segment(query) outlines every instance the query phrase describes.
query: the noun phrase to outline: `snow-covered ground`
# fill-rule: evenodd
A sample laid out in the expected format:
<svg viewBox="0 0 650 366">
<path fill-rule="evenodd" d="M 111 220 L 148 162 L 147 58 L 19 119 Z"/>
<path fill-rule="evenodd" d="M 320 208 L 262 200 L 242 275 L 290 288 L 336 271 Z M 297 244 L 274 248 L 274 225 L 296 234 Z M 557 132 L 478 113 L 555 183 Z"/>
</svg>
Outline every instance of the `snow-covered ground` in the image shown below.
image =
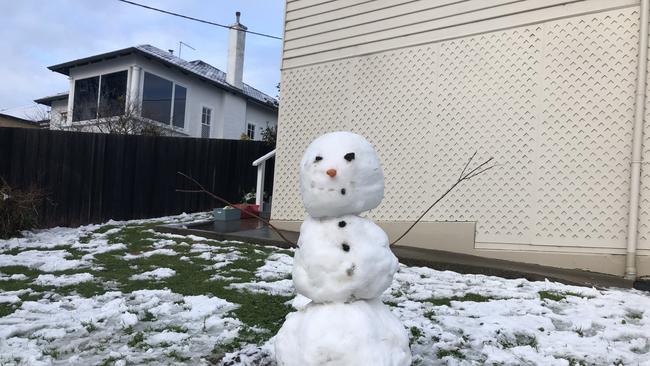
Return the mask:
<svg viewBox="0 0 650 366">
<path fill-rule="evenodd" d="M 26 233 L 25 237 L 0 241 L 0 365 L 95 365 L 182 364 L 273 365 L 273 336 L 292 307 L 304 306 L 305 300 L 295 296 L 291 280 L 292 251 L 233 242 L 219 242 L 199 237 L 157 233 L 151 229 L 159 222 L 187 222 L 206 218 L 206 213 L 155 219 L 92 225 L 74 229 L 60 228 Z M 586 288 L 549 282 L 534 282 L 436 271 L 428 268 L 401 266 L 390 289 L 384 293 L 383 299 L 409 330 L 415 365 L 650 365 L 650 294 L 632 290 Z"/>
</svg>

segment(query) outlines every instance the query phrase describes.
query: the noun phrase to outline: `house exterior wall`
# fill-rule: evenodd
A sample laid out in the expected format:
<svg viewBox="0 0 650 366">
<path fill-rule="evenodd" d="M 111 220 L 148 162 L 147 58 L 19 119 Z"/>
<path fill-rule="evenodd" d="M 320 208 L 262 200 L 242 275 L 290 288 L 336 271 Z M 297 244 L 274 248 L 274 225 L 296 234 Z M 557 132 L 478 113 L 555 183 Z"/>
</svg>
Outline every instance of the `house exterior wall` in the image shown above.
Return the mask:
<svg viewBox="0 0 650 366">
<path fill-rule="evenodd" d="M 261 132 L 268 127 L 273 127 L 277 126 L 277 114 L 272 112 L 267 108 L 256 103 L 250 101 L 247 103 L 246 124 L 251 124 L 255 125 L 255 140 L 262 140 L 262 136 Z M 248 126 L 244 126 L 245 130 Z"/>
<path fill-rule="evenodd" d="M 61 99 L 59 100 L 55 100 L 51 102 L 50 110 L 49 114 L 50 120 L 50 129 L 60 129 L 64 126 L 67 121 L 68 99 Z"/>
<path fill-rule="evenodd" d="M 274 201 L 272 220 L 281 227 L 296 228 L 305 215 L 298 189 L 298 164 L 305 147 L 314 137 L 333 130 L 349 130 L 363 134 L 377 148 L 386 176 L 386 195 L 380 206 L 368 214 L 395 238 L 456 180 L 467 159 L 478 149 L 477 160 L 493 156 L 500 166 L 460 186 L 440 203 L 399 245 L 419 246 L 484 256 L 623 275 L 629 200 L 630 168 L 639 27 L 639 2 L 630 0 L 540 1 L 471 0 L 466 2 L 385 0 L 371 2 L 299 0 L 287 2 L 274 193 L 283 198 Z M 644 164 L 638 264 L 640 275 L 650 275 L 650 170 Z M 646 130 L 645 159 L 650 159 L 650 134 Z"/>
<path fill-rule="evenodd" d="M 68 127 L 72 122 L 72 104 L 74 96 L 74 80 L 125 70 L 129 70 L 127 85 L 127 91 L 132 83 L 137 82 L 138 96 L 127 95 L 127 99 L 141 100 L 144 76 L 147 72 L 172 81 L 187 89 L 187 98 L 185 114 L 184 128 L 170 127 L 174 134 L 182 136 L 201 137 L 202 129 L 201 125 L 202 109 L 206 107 L 212 110 L 210 138 L 220 138 L 239 139 L 241 134 L 246 132 L 245 127 L 247 112 L 247 103 L 246 98 L 236 94 L 222 90 L 206 82 L 201 81 L 195 77 L 167 67 L 158 62 L 150 60 L 141 56 L 130 55 L 94 64 L 72 68 L 70 72 L 70 96 L 68 102 Z M 270 109 L 261 107 L 269 118 L 277 114 Z M 140 73 L 133 73 L 133 67 L 140 67 Z M 139 80 L 133 80 L 134 75 L 138 75 Z M 250 112 L 254 115 L 261 113 L 257 111 Z"/>
</svg>

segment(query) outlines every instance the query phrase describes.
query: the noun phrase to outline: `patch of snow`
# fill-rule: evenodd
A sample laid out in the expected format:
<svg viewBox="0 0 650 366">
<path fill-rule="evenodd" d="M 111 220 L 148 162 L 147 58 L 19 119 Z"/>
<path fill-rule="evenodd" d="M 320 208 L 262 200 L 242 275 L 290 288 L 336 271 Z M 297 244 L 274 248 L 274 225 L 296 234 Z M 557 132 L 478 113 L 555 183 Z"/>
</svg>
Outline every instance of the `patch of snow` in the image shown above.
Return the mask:
<svg viewBox="0 0 650 366">
<path fill-rule="evenodd" d="M 73 364 L 99 364 L 109 357 L 118 358 L 129 364 L 142 364 L 147 363 L 164 364 L 170 350 L 189 358 L 188 364 L 202 364 L 201 357 L 208 354 L 217 342 L 227 342 L 235 337 L 242 324 L 236 319 L 228 317 L 228 312 L 237 306 L 222 299 L 205 296 L 183 296 L 167 290 L 142 290 L 130 293 L 112 292 L 90 298 L 75 296 L 58 296 L 54 299 L 42 299 L 37 302 L 27 301 L 13 313 L 0 319 L 0 364 L 13 364 L 15 358 L 28 365 Z M 154 312 L 164 306 L 168 309 L 166 315 L 146 321 L 139 321 L 136 313 L 145 311 Z M 143 333 L 146 346 L 145 351 L 140 347 L 130 347 L 126 344 L 138 333 Z M 187 329 L 187 333 L 164 330 L 170 324 Z M 59 354 L 57 361 L 43 353 L 49 349 L 56 349 Z M 125 333 L 125 328 L 131 328 L 130 333 Z"/>
<path fill-rule="evenodd" d="M 13 238 L 5 240 L 0 240 L 0 253 L 4 251 L 18 248 L 23 249 L 49 249 L 64 246 L 68 246 L 77 242 L 80 237 L 97 229 L 100 226 L 92 224 L 76 228 L 67 228 L 57 227 L 43 230 L 23 231 L 21 238 Z"/>
<path fill-rule="evenodd" d="M 163 248 L 167 246 L 173 246 L 177 245 L 177 242 L 173 240 L 169 239 L 156 239 L 154 243 L 153 242 L 153 247 L 159 249 L 159 248 Z"/>
<path fill-rule="evenodd" d="M 133 275 L 129 278 L 132 280 L 157 280 L 171 277 L 175 275 L 176 271 L 172 269 L 168 268 L 157 268 L 157 269 L 139 274 Z"/>
<path fill-rule="evenodd" d="M 146 343 L 151 345 L 170 344 L 179 343 L 189 337 L 189 335 L 185 333 L 174 332 L 170 331 L 162 331 L 164 332 L 153 334 L 147 338 Z"/>
<path fill-rule="evenodd" d="M 211 275 L 210 280 L 217 281 L 232 281 L 237 280 L 237 277 L 227 276 L 222 275 L 218 274 L 216 274 L 212 276 Z"/>
<path fill-rule="evenodd" d="M 139 258 L 147 258 L 155 255 L 159 255 L 174 256 L 178 254 L 173 250 L 171 249 L 156 249 L 154 250 L 145 252 L 138 254 L 127 254 L 122 257 L 126 260 L 131 260 Z"/>
<path fill-rule="evenodd" d="M 293 259 L 291 256 L 281 253 L 274 253 L 267 258 L 264 265 L 260 267 L 256 270 L 256 277 L 266 281 L 271 280 L 285 279 L 292 271 Z"/>
<path fill-rule="evenodd" d="M 92 281 L 95 277 L 89 273 L 78 273 L 76 274 L 55 276 L 50 274 L 43 275 L 39 275 L 34 282 L 34 284 L 44 286 L 51 286 L 60 287 L 72 285 L 84 282 Z"/>
<path fill-rule="evenodd" d="M 1 294 L 0 295 L 0 303 L 16 303 L 21 301 L 21 299 L 17 296 L 16 295 L 5 292 Z"/>
<path fill-rule="evenodd" d="M 198 295 L 196 296 L 185 296 L 184 301 L 186 305 L 186 311 L 180 313 L 181 316 L 189 320 L 195 321 L 198 320 L 202 320 L 211 315 L 215 314 L 219 314 L 236 309 L 239 306 L 222 299 L 215 297 L 209 297 L 205 295 Z"/>
<path fill-rule="evenodd" d="M 0 267 L 11 266 L 24 266 L 46 272 L 62 271 L 82 267 L 87 265 L 87 263 L 83 261 L 74 259 L 65 259 L 72 254 L 64 250 L 45 251 L 37 250 L 27 250 L 14 255 L 0 254 Z"/>
<path fill-rule="evenodd" d="M 132 313 L 126 312 L 127 313 L 123 313 L 120 317 L 121 323 L 126 327 L 134 326 L 134 325 L 138 323 L 138 319 L 137 315 Z"/>
<path fill-rule="evenodd" d="M 64 337 L 66 333 L 65 329 L 57 328 L 45 328 L 37 331 L 33 333 L 33 336 L 36 337 L 42 338 L 47 340 L 51 340 Z"/>
<path fill-rule="evenodd" d="M 28 279 L 28 278 L 26 275 L 22 274 L 18 274 L 6 275 L 0 272 L 0 281 L 20 281 Z"/>
<path fill-rule="evenodd" d="M 108 239 L 98 238 L 93 238 L 86 243 L 78 242 L 74 243 L 71 247 L 73 248 L 88 253 L 81 258 L 87 260 L 92 260 L 95 255 L 108 252 L 128 249 L 126 245 L 122 243 L 109 243 Z M 105 234 L 113 230 L 121 230 L 121 228 L 114 229 L 108 230 Z"/>
<path fill-rule="evenodd" d="M 299 294 L 297 294 L 293 299 L 289 301 L 289 305 L 291 305 L 294 309 L 299 310 L 306 308 L 306 307 L 310 302 L 311 304 L 311 299 Z"/>
<path fill-rule="evenodd" d="M 264 281 L 241 283 L 233 283 L 225 288 L 244 290 L 255 293 L 263 293 L 275 296 L 293 296 L 295 293 L 295 289 L 292 280 L 288 279 L 278 280 L 280 281 L 268 282 Z"/>
</svg>

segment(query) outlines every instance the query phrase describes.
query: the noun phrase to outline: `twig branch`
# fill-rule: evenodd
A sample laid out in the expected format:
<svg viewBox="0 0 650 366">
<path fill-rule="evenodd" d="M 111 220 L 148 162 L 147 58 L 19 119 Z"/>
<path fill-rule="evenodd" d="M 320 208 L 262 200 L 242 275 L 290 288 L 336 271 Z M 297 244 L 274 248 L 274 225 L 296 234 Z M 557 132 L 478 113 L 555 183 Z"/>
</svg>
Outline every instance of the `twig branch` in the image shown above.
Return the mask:
<svg viewBox="0 0 650 366">
<path fill-rule="evenodd" d="M 204 188 L 205 187 L 193 178 L 181 172 L 176 172 L 180 175 L 184 177 L 189 180 L 196 185 L 199 189 L 194 190 L 182 189 L 176 189 L 177 192 L 188 193 L 204 193 L 221 202 L 227 204 L 225 205 L 233 206 L 233 204 L 223 198 L 218 196 Z M 250 215 L 266 224 L 276 232 L 284 241 L 293 246 L 297 246 L 297 244 L 291 241 L 284 236 L 279 229 L 278 229 L 268 221 L 255 214 L 251 212 L 246 212 Z"/>
<path fill-rule="evenodd" d="M 460 174 L 458 179 L 460 180 L 463 176 L 467 168 L 477 153 L 477 151 L 474 152 L 474 153 L 468 160 Z"/>
<path fill-rule="evenodd" d="M 491 157 L 471 170 L 467 172 L 466 171 L 474 158 L 477 152 L 474 152 L 465 165 L 456 182 L 427 208 L 405 232 L 389 245 L 393 246 L 410 232 L 417 223 L 423 219 L 426 214 L 448 194 L 458 186 L 461 182 L 469 180 L 497 166 L 496 164 L 492 165 L 487 165 L 494 159 Z"/>
</svg>

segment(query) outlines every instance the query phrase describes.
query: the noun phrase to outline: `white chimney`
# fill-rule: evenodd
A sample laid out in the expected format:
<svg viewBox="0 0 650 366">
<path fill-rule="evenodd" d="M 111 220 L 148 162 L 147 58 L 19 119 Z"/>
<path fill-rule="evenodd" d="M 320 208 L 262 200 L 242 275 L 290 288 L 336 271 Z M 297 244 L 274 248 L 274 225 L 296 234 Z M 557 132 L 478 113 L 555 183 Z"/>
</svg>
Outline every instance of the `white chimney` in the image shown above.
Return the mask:
<svg viewBox="0 0 650 366">
<path fill-rule="evenodd" d="M 226 80 L 229 84 L 241 89 L 243 88 L 243 83 L 242 79 L 243 75 L 244 53 L 245 45 L 245 38 L 247 27 L 246 27 L 240 23 L 240 12 L 236 12 L 236 22 L 230 26 L 229 35 L 229 40 L 228 59 Z"/>
</svg>

